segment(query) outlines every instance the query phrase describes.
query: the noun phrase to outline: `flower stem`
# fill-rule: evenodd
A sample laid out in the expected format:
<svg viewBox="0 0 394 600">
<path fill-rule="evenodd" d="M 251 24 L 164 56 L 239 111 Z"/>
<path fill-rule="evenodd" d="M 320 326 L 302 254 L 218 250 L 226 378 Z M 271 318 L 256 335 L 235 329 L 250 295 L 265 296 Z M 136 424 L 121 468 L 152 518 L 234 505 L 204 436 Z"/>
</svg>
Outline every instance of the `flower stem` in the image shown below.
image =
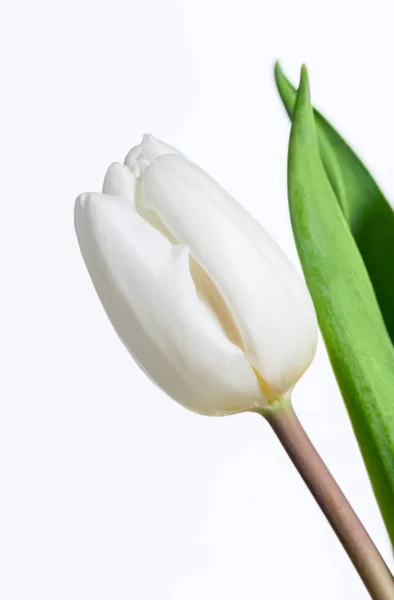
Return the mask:
<svg viewBox="0 0 394 600">
<path fill-rule="evenodd" d="M 292 407 L 291 402 L 260 413 L 267 419 L 298 471 L 327 518 L 353 563 L 371 596 L 374 600 L 394 600 L 394 579 L 382 557 L 359 519 L 319 455 L 306 433 Z"/>
</svg>

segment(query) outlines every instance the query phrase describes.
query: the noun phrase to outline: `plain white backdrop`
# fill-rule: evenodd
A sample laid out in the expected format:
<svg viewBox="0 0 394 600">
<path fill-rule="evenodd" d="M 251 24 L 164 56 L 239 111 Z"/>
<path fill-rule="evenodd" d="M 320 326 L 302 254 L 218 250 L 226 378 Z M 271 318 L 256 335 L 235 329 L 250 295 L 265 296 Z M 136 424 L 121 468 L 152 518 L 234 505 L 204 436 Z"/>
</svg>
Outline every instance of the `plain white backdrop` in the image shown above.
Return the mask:
<svg viewBox="0 0 394 600">
<path fill-rule="evenodd" d="M 108 164 L 121 160 L 146 130 L 174 145 L 209 172 L 258 219 L 299 266 L 289 222 L 286 194 L 286 158 L 289 124 L 274 87 L 272 69 L 276 58 L 295 82 L 303 61 L 309 66 L 313 101 L 328 116 L 365 160 L 390 199 L 394 199 L 393 156 L 393 10 L 392 1 L 234 0 L 3 0 L 0 6 L 1 92 L 1 319 L 2 361 L 0 419 L 0 596 L 6 600 L 299 600 L 365 599 L 369 597 L 335 536 L 262 417 L 247 414 L 219 419 L 196 416 L 164 396 L 133 363 L 114 333 L 95 294 L 79 252 L 73 228 L 73 200 L 81 191 L 99 191 Z M 294 406 L 306 429 L 389 564 L 394 566 L 393 555 L 321 339 L 316 359 L 294 392 Z"/>
</svg>

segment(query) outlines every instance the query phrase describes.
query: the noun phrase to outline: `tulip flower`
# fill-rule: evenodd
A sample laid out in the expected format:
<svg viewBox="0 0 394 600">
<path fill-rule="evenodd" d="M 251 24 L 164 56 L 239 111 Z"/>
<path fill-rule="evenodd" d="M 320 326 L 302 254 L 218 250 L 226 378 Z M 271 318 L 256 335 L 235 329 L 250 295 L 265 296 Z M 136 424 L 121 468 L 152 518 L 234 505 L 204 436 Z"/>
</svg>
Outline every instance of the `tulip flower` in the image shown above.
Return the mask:
<svg viewBox="0 0 394 600">
<path fill-rule="evenodd" d="M 317 326 L 314 308 L 304 282 L 277 245 L 257 222 L 208 175 L 173 148 L 148 135 L 127 155 L 124 165 L 115 162 L 108 169 L 101 193 L 89 193 L 78 196 L 75 207 L 75 227 L 82 254 L 105 311 L 126 348 L 149 377 L 171 397 L 193 411 L 208 415 L 222 415 L 253 410 L 266 418 L 328 519 L 375 600 L 393 600 L 394 584 L 387 566 L 303 429 L 292 407 L 290 397 L 294 386 L 312 361 L 316 348 Z"/>
<path fill-rule="evenodd" d="M 242 411 L 263 409 L 280 399 L 289 397 L 294 386 L 311 362 L 316 349 L 317 329 L 315 313 L 306 285 L 279 247 L 251 215 L 202 170 L 173 148 L 150 135 L 145 135 L 141 144 L 129 151 L 124 164 L 115 163 L 110 166 L 105 177 L 102 193 L 86 193 L 77 198 L 75 209 L 75 226 L 82 254 L 101 302 L 119 336 L 135 360 L 154 382 L 170 396 L 193 411 L 209 415 L 223 415 Z"/>
</svg>

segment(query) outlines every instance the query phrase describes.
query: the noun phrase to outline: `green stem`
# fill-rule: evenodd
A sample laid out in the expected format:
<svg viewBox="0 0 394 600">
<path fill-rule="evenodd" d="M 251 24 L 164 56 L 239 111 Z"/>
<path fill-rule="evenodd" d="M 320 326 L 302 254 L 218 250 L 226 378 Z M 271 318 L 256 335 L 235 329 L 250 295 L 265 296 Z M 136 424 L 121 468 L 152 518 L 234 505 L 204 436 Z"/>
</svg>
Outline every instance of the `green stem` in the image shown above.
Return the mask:
<svg viewBox="0 0 394 600">
<path fill-rule="evenodd" d="M 286 403 L 261 412 L 268 421 L 306 484 L 327 518 L 353 563 L 371 596 L 374 600 L 394 600 L 394 579 L 385 562 L 359 519 L 314 447 L 297 417 L 290 403 Z"/>
</svg>

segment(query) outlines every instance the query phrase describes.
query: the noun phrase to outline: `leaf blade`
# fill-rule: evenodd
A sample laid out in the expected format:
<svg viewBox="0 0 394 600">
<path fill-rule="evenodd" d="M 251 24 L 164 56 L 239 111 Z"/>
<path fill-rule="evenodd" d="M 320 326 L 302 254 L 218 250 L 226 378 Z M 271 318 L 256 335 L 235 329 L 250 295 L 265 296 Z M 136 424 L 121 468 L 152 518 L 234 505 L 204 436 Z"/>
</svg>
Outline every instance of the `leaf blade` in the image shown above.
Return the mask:
<svg viewBox="0 0 394 600">
<path fill-rule="evenodd" d="M 394 546 L 394 404 L 392 397 L 394 386 L 394 349 L 386 329 L 366 267 L 332 187 L 321 158 L 313 110 L 310 103 L 307 71 L 303 69 L 294 114 L 289 146 L 288 181 L 290 211 L 293 230 L 305 277 L 315 305 L 319 323 L 338 382 L 391 540 Z"/>
</svg>

